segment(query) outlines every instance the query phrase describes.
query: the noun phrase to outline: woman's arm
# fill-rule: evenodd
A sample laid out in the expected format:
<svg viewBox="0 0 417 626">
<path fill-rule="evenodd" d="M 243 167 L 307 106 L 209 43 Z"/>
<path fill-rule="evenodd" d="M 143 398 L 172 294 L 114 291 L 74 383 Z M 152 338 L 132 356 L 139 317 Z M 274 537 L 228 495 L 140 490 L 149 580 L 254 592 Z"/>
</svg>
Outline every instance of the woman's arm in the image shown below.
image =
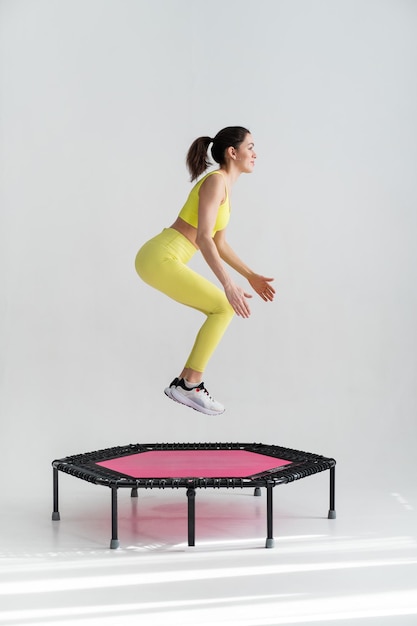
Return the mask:
<svg viewBox="0 0 417 626">
<path fill-rule="evenodd" d="M 273 278 L 268 278 L 256 273 L 247 266 L 237 255 L 226 240 L 225 229 L 217 232 L 214 237 L 214 242 L 219 254 L 220 258 L 237 272 L 246 278 L 256 293 L 265 301 L 273 301 L 275 290 L 269 283 L 273 281 Z"/>
<path fill-rule="evenodd" d="M 196 243 L 200 250 L 205 260 L 224 288 L 226 296 L 237 315 L 244 317 L 249 317 L 250 313 L 249 307 L 246 301 L 251 295 L 235 284 L 223 264 L 217 246 L 213 240 L 212 234 L 215 224 L 219 207 L 223 200 L 225 195 L 224 179 L 220 176 L 209 176 L 200 187 L 199 194 L 199 206 L 198 225 Z"/>
<path fill-rule="evenodd" d="M 218 251 L 220 258 L 237 272 L 247 279 L 254 273 L 238 256 L 231 247 L 226 240 L 226 229 L 216 232 L 214 238 L 214 242 Z"/>
</svg>

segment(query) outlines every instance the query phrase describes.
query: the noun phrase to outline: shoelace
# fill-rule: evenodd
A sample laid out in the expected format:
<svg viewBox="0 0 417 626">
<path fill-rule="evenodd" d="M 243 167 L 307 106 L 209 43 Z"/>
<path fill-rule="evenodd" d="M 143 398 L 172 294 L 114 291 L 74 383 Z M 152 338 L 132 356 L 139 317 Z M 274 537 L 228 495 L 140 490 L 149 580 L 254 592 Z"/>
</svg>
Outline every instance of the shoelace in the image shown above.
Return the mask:
<svg viewBox="0 0 417 626">
<path fill-rule="evenodd" d="M 197 388 L 196 386 L 196 391 L 202 391 L 205 393 L 206 393 L 210 400 L 214 401 L 214 398 L 213 398 L 205 387 L 203 381 Z"/>
</svg>

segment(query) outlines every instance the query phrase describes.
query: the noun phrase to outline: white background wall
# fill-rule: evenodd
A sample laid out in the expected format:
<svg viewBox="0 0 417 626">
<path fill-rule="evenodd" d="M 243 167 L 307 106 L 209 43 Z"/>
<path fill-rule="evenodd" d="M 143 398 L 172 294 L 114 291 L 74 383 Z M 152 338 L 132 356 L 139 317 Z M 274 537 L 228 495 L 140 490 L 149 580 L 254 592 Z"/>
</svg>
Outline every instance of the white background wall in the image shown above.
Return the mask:
<svg viewBox="0 0 417 626">
<path fill-rule="evenodd" d="M 367 469 L 371 485 L 381 464 L 389 481 L 413 479 L 415 469 L 417 342 L 416 164 L 417 160 L 417 4 L 411 0 L 211 0 L 3 0 L 0 4 L 1 243 L 0 302 L 1 461 L 3 481 L 12 493 L 27 475 L 32 485 L 26 492 L 50 494 L 50 461 L 61 456 L 132 442 L 187 441 L 256 441 L 274 443 L 336 457 L 341 473 L 359 485 Z M 244 260 L 260 272 L 275 276 L 278 298 L 272 305 L 253 300 L 251 320 L 235 319 L 206 371 L 207 386 L 228 409 L 222 418 L 208 418 L 173 403 L 163 396 L 163 388 L 181 369 L 202 319 L 143 284 L 134 273 L 134 258 L 139 245 L 173 221 L 190 188 L 184 161 L 191 140 L 233 124 L 248 126 L 255 138 L 258 158 L 255 174 L 241 178 L 233 191 L 229 241 Z M 192 264 L 210 275 L 199 259 Z"/>
</svg>

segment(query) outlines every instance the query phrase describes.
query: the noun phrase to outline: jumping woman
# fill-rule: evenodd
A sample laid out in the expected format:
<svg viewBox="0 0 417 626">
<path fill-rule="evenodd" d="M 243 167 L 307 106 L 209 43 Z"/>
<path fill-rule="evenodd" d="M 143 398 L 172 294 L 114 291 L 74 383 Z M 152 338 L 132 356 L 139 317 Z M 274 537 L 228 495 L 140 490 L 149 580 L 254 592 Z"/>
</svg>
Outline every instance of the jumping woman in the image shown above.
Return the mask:
<svg viewBox="0 0 417 626">
<path fill-rule="evenodd" d="M 138 275 L 147 283 L 180 303 L 196 309 L 204 314 L 206 318 L 196 337 L 194 345 L 182 371 L 164 391 L 169 398 L 208 415 L 222 414 L 225 408 L 210 395 L 203 383 L 203 374 L 209 360 L 222 337 L 234 314 L 247 319 L 251 314 L 247 300 L 251 295 L 234 282 L 226 268 L 225 263 L 247 279 L 251 287 L 265 302 L 273 300 L 275 291 L 270 283 L 274 280 L 254 272 L 239 258 L 226 241 L 226 229 L 230 215 L 230 193 L 233 185 L 242 173 L 251 173 L 254 168 L 256 157 L 252 135 L 247 129 L 238 126 L 224 128 L 212 139 L 206 136 L 197 138 L 189 148 L 186 161 L 193 182 L 211 166 L 207 154 L 210 143 L 212 158 L 220 167 L 206 174 L 193 187 L 186 202 L 174 223 L 142 246 L 137 255 L 135 264 Z M 198 249 L 222 286 L 223 290 L 187 266 L 190 260 Z"/>
</svg>

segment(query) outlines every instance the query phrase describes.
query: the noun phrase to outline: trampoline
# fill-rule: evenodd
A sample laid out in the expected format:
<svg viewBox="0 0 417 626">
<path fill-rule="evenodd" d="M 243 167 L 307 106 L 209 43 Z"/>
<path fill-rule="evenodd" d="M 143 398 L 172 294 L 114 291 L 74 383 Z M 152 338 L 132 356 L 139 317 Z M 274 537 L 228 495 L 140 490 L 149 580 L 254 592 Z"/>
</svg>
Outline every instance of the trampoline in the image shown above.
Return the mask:
<svg viewBox="0 0 417 626">
<path fill-rule="evenodd" d="M 171 443 L 159 444 L 133 444 L 70 456 L 53 461 L 53 507 L 52 520 L 60 521 L 58 489 L 59 471 L 94 484 L 109 487 L 111 491 L 111 537 L 110 548 L 119 548 L 118 527 L 118 491 L 122 488 L 131 488 L 131 497 L 138 497 L 138 489 L 186 489 L 188 508 L 188 546 L 195 546 L 195 533 L 196 527 L 195 504 L 197 489 L 248 488 L 254 489 L 254 496 L 260 496 L 262 487 L 266 489 L 266 510 L 267 532 L 265 547 L 270 548 L 274 546 L 273 527 L 273 488 L 278 485 L 285 484 L 328 470 L 330 474 L 330 505 L 327 518 L 335 519 L 335 460 L 316 454 L 294 450 L 274 445 L 233 443 Z"/>
</svg>

